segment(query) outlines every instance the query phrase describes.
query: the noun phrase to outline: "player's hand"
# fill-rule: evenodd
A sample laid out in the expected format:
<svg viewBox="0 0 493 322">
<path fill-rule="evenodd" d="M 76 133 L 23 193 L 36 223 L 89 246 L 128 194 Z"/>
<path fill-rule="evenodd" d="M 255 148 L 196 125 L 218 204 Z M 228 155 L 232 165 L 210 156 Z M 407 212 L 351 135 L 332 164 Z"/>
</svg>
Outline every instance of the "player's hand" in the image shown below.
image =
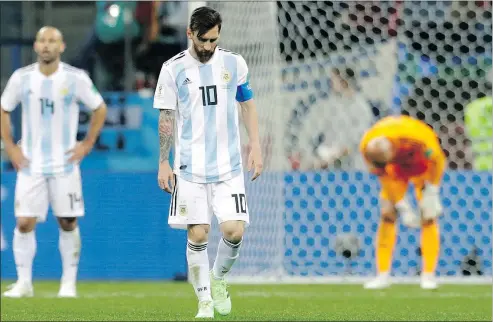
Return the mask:
<svg viewBox="0 0 493 322">
<path fill-rule="evenodd" d="M 421 226 L 421 222 L 420 218 L 416 212 L 414 210 L 407 199 L 408 198 L 405 198 L 399 202 L 394 206 L 402 220 L 403 224 L 407 227 L 412 228 L 418 228 Z"/>
<path fill-rule="evenodd" d="M 251 146 L 251 148 L 248 160 L 248 170 L 249 172 L 253 170 L 254 170 L 254 174 L 252 176 L 251 180 L 253 181 L 258 177 L 259 177 L 262 172 L 263 168 L 263 164 L 262 159 L 260 144 L 255 144 Z"/>
<path fill-rule="evenodd" d="M 440 200 L 439 191 L 440 190 L 438 186 L 431 184 L 426 184 L 423 190 L 422 197 L 420 204 L 423 219 L 431 220 L 436 218 L 442 214 L 443 208 Z"/>
<path fill-rule="evenodd" d="M 19 170 L 23 168 L 28 166 L 29 162 L 29 161 L 23 154 L 22 150 L 20 146 L 15 144 L 10 147 L 11 148 L 6 148 L 6 152 L 8 156 L 10 161 L 16 170 Z"/>
<path fill-rule="evenodd" d="M 169 193 L 171 193 L 175 185 L 173 172 L 171 167 L 168 161 L 164 161 L 166 162 L 161 162 L 159 165 L 158 178 L 158 183 L 159 187 Z"/>
<path fill-rule="evenodd" d="M 71 155 L 68 161 L 72 163 L 76 163 L 81 161 L 87 154 L 89 154 L 93 147 L 93 146 L 94 145 L 89 142 L 84 140 L 84 141 L 77 142 L 74 148 L 66 152 L 67 155 Z"/>
</svg>

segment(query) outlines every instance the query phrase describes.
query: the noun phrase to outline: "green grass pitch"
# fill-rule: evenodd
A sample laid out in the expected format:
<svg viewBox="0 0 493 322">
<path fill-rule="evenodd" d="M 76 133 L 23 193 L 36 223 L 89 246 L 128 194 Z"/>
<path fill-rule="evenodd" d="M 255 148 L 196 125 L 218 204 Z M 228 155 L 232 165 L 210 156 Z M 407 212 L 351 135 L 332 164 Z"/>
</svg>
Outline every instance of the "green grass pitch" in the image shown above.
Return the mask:
<svg viewBox="0 0 493 322">
<path fill-rule="evenodd" d="M 229 317 L 221 317 L 216 313 L 216 320 L 283 321 L 349 321 L 353 320 L 384 321 L 492 321 L 492 292 L 491 285 L 442 285 L 437 291 L 423 291 L 416 285 L 394 285 L 390 289 L 378 291 L 365 290 L 359 285 L 282 285 L 230 285 L 230 291 L 233 302 L 233 311 Z M 197 302 L 191 285 L 183 283 L 147 282 L 81 282 L 78 287 L 79 299 L 57 299 L 58 282 L 36 282 L 35 287 L 35 297 L 27 299 L 1 299 L 1 321 L 8 321 L 48 321 L 124 321 L 149 320 L 160 321 L 193 320 L 197 309 Z M 2 281 L 1 288 L 3 292 L 6 288 L 8 283 Z"/>
</svg>

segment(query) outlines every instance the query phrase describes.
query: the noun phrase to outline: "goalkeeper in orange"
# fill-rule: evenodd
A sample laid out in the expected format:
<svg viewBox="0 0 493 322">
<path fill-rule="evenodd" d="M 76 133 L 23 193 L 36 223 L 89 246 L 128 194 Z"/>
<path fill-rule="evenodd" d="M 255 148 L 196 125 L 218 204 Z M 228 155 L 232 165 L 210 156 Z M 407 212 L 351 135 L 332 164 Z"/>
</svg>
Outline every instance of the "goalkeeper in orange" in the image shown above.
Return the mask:
<svg viewBox="0 0 493 322">
<path fill-rule="evenodd" d="M 396 239 L 396 219 L 398 214 L 402 219 L 404 224 L 410 227 L 421 228 L 421 242 L 422 264 L 421 285 L 423 289 L 436 289 L 435 271 L 439 256 L 440 242 L 439 227 L 437 221 L 442 212 L 442 207 L 439 195 L 440 185 L 446 162 L 446 158 L 441 148 L 437 137 L 433 131 L 427 124 L 407 116 L 392 116 L 384 118 L 378 122 L 365 133 L 360 144 L 360 150 L 371 172 L 378 176 L 381 186 L 381 219 L 376 238 L 376 263 L 378 275 L 375 279 L 365 284 L 365 288 L 372 289 L 380 289 L 390 286 L 390 274 L 393 252 Z M 415 211 L 406 197 L 408 186 L 411 182 L 414 186 L 419 207 L 419 212 Z"/>
</svg>

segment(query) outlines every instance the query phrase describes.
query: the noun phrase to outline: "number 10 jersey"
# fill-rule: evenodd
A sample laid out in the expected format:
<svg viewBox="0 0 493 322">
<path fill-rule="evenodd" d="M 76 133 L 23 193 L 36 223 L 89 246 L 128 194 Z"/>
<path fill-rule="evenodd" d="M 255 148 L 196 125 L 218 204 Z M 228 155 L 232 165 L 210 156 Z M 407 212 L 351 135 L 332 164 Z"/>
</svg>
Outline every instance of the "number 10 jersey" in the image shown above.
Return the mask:
<svg viewBox="0 0 493 322">
<path fill-rule="evenodd" d="M 242 56 L 217 47 L 214 54 L 208 62 L 202 63 L 193 57 L 188 50 L 180 53 L 163 64 L 160 74 L 154 98 L 154 108 L 162 110 L 176 110 L 176 122 L 174 172 L 185 180 L 198 183 L 210 183 L 228 180 L 242 173 L 241 148 L 240 141 L 238 111 L 238 102 L 249 100 L 252 96 L 239 95 L 248 83 L 248 67 Z"/>
</svg>

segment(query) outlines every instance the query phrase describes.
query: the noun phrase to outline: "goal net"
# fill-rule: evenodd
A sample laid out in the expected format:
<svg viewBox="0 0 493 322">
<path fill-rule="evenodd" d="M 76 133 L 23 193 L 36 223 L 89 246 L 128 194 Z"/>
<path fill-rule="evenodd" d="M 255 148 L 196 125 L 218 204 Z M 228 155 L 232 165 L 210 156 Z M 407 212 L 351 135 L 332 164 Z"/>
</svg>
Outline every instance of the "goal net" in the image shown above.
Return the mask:
<svg viewBox="0 0 493 322">
<path fill-rule="evenodd" d="M 442 246 L 437 272 L 441 278 L 456 281 L 491 281 L 492 185 L 491 168 L 477 168 L 475 158 L 491 150 L 491 102 L 489 115 L 484 116 L 482 126 L 465 121 L 468 106 L 485 96 L 491 98 L 491 3 L 487 1 L 381 1 L 321 2 L 310 1 L 254 2 L 206 2 L 192 5 L 206 4 L 219 10 L 224 19 L 220 46 L 243 55 L 250 67 L 251 82 L 256 94 L 266 165 L 261 181 L 247 184 L 249 208 L 252 223 L 247 232 L 239 261 L 235 265 L 231 278 L 238 281 L 357 281 L 375 274 L 375 235 L 379 220 L 378 182 L 366 172 L 357 148 L 362 133 L 378 119 L 390 114 L 408 114 L 425 121 L 437 131 L 448 159 L 448 171 L 444 178 L 441 197 L 446 211 L 440 219 Z M 393 276 L 411 279 L 421 273 L 420 230 L 408 229 L 400 224 L 392 268 Z M 213 239 L 219 236 L 217 227 L 212 228 Z M 476 148 L 478 140 L 483 142 L 482 148 Z M 211 255 L 215 250 L 211 242 Z"/>
</svg>

